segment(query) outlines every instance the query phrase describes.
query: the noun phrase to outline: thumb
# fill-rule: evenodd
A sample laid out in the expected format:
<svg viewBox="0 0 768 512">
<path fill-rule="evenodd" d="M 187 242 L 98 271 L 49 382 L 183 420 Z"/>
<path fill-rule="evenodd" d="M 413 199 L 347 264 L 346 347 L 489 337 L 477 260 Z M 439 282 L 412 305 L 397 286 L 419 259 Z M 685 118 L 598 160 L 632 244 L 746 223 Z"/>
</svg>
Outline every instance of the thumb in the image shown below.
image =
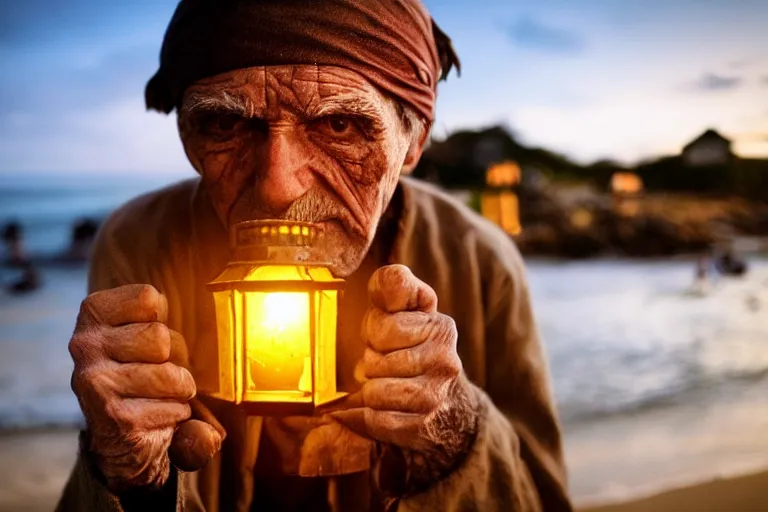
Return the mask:
<svg viewBox="0 0 768 512">
<path fill-rule="evenodd" d="M 200 469 L 220 450 L 223 439 L 217 430 L 206 422 L 192 419 L 180 424 L 173 436 L 169 450 L 169 456 L 171 463 L 181 471 L 192 472 Z"/>
<path fill-rule="evenodd" d="M 382 267 L 376 270 L 369 279 L 368 294 L 372 305 L 377 308 L 387 313 L 394 313 L 404 311 L 419 311 L 430 313 L 437 311 L 437 295 L 431 287 L 415 276 L 407 266 L 396 264 Z"/>
<path fill-rule="evenodd" d="M 338 410 L 330 413 L 327 415 L 356 434 L 367 437 L 371 437 L 368 425 L 369 418 L 372 411 L 366 408 L 355 408 L 354 409 Z"/>
<path fill-rule="evenodd" d="M 169 450 L 169 457 L 174 466 L 183 471 L 195 471 L 201 468 L 219 451 L 227 433 L 217 419 L 198 398 L 193 398 L 189 403 L 192 410 L 192 418 L 180 424 L 173 436 Z"/>
</svg>

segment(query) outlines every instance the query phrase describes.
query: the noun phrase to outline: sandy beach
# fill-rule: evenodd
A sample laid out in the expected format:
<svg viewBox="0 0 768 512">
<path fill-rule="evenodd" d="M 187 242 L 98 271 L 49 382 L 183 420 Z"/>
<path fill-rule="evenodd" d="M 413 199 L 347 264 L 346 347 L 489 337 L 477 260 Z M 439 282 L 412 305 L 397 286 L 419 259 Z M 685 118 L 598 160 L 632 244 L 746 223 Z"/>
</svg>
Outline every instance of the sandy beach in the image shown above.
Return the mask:
<svg viewBox="0 0 768 512">
<path fill-rule="evenodd" d="M 25 431 L 0 433 L 0 512 L 50 512 L 54 509 L 75 460 L 77 451 L 77 431 L 73 429 Z"/>
<path fill-rule="evenodd" d="M 580 508 L 584 512 L 678 512 L 685 511 L 708 512 L 764 512 L 768 507 L 768 471 L 729 479 L 720 479 L 700 484 L 664 492 L 659 494 L 625 503 L 589 508 Z"/>
<path fill-rule="evenodd" d="M 2 459 L 0 466 L 0 512 L 49 512 L 53 510 L 76 456 L 77 434 L 76 430 L 43 430 L 0 434 L 0 452 Z M 768 501 L 768 471 L 726 479 L 719 479 L 617 504 L 594 506 L 574 495 L 574 502 L 581 512 L 677 512 L 686 511 L 709 512 L 764 512 Z"/>
</svg>

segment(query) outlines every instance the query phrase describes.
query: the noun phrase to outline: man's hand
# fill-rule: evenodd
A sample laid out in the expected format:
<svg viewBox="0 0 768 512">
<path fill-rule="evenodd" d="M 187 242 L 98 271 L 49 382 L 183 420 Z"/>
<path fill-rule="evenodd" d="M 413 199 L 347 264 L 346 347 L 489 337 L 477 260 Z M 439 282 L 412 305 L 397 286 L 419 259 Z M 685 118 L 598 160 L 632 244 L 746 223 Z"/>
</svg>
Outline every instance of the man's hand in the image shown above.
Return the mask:
<svg viewBox="0 0 768 512">
<path fill-rule="evenodd" d="M 191 416 L 189 402 L 197 393 L 193 377 L 178 359 L 186 359 L 186 347 L 181 335 L 166 328 L 167 304 L 165 297 L 150 285 L 127 285 L 89 295 L 83 302 L 69 349 L 75 364 L 72 379 L 72 386 L 86 419 L 90 441 L 87 447 L 112 491 L 117 492 L 139 487 L 160 488 L 168 478 L 170 470 L 168 451 L 177 426 Z M 177 436 L 178 444 L 190 443 L 189 431 L 208 431 L 200 442 L 217 445 L 203 450 L 215 454 L 221 442 L 221 434 L 210 425 L 195 421 L 186 423 Z"/>
<path fill-rule="evenodd" d="M 437 297 L 434 290 L 414 276 L 406 266 L 392 265 L 376 270 L 369 283 L 370 308 L 363 321 L 362 336 L 368 347 L 355 373 L 364 383 L 360 391 L 348 399 L 344 405 L 352 409 L 334 412 L 332 416 L 353 431 L 398 448 L 405 466 L 406 488 L 412 489 L 427 486 L 448 473 L 466 452 L 474 439 L 477 417 L 473 392 L 462 371 L 463 367 L 457 352 L 457 333 L 454 320 L 437 312 Z"/>
</svg>

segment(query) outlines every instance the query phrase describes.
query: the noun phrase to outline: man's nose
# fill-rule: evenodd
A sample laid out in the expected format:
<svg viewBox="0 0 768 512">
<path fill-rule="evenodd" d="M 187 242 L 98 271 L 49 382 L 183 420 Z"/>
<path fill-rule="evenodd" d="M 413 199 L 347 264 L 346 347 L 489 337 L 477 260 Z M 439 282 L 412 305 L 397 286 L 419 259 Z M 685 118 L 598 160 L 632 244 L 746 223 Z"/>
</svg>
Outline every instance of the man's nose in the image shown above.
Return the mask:
<svg viewBox="0 0 768 512">
<path fill-rule="evenodd" d="M 305 146 L 292 131 L 284 130 L 270 131 L 266 139 L 261 168 L 255 184 L 257 197 L 263 209 L 275 214 L 281 213 L 288 209 L 292 203 L 305 194 L 313 186 L 314 178 L 310 166 L 311 156 Z"/>
</svg>

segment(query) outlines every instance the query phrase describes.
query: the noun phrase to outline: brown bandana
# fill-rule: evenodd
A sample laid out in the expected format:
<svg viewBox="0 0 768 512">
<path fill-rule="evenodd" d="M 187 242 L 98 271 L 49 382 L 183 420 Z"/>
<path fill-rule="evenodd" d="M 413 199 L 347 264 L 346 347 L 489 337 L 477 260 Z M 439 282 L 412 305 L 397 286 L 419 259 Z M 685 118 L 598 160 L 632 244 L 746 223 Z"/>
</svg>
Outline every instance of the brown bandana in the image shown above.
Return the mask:
<svg viewBox="0 0 768 512">
<path fill-rule="evenodd" d="M 433 21 L 420 0 L 181 0 L 167 30 L 161 52 L 159 70 L 147 85 L 145 93 L 147 108 L 169 113 L 178 106 L 185 89 L 195 81 L 229 71 L 256 66 L 303 64 L 331 65 L 344 67 L 359 73 L 381 89 L 409 105 L 428 122 L 433 122 L 437 81 L 445 78 L 454 65 L 460 71 L 459 62 L 449 39 Z"/>
</svg>

